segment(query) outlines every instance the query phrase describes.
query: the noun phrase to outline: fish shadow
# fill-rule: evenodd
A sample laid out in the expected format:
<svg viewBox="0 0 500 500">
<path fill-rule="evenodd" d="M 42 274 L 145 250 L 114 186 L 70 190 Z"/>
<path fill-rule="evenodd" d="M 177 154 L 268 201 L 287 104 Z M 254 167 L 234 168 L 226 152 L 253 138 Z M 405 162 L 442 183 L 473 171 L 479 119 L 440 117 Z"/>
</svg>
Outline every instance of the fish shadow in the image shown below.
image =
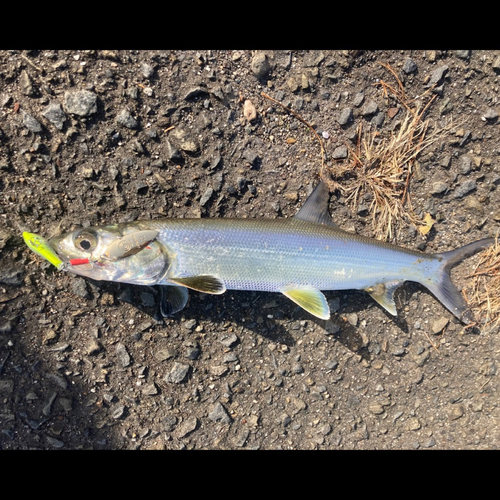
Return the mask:
<svg viewBox="0 0 500 500">
<path fill-rule="evenodd" d="M 184 309 L 168 317 L 174 320 L 184 321 L 193 319 L 212 322 L 218 326 L 228 324 L 246 329 L 276 344 L 281 344 L 293 347 L 312 323 L 325 331 L 325 337 L 333 339 L 350 351 L 367 360 L 371 358 L 369 343 L 361 333 L 360 324 L 352 324 L 346 319 L 350 313 L 359 313 L 375 306 L 394 324 L 403 332 L 409 333 L 408 323 L 401 313 L 394 317 L 376 303 L 363 291 L 351 290 L 324 292 L 329 301 L 339 301 L 339 305 L 333 313 L 330 320 L 322 320 L 311 315 L 295 304 L 279 294 L 267 292 L 250 292 L 230 290 L 221 295 L 211 295 L 190 291 L 188 303 Z M 111 282 L 100 282 L 88 279 L 94 292 L 107 292 L 113 295 L 118 302 L 125 302 L 152 318 L 156 323 L 161 324 L 164 319 L 160 312 L 160 295 L 159 288 Z M 399 310 L 414 292 L 421 291 L 427 292 L 425 288 L 413 283 L 407 283 L 396 291 L 396 301 Z"/>
</svg>

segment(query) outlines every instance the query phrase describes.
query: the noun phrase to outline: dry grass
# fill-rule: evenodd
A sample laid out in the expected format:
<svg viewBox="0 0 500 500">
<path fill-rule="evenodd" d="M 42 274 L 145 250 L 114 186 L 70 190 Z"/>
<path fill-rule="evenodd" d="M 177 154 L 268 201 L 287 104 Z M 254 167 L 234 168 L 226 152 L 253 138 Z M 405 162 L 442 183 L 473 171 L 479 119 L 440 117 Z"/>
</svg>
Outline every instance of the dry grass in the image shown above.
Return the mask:
<svg viewBox="0 0 500 500">
<path fill-rule="evenodd" d="M 394 239 L 396 230 L 403 220 L 420 228 L 428 228 L 428 221 L 417 219 L 412 208 L 409 186 L 415 162 L 421 153 L 449 133 L 452 126 L 431 130 L 430 122 L 423 118 L 436 96 L 429 97 L 427 103 L 420 109 L 410 107 L 414 101 L 407 98 L 402 84 L 395 73 L 389 65 L 383 65 L 396 79 L 397 87 L 380 80 L 377 84 L 382 86 L 385 97 L 391 96 L 401 105 L 404 115 L 399 124 L 389 135 L 382 135 L 376 130 L 363 130 L 361 125 L 358 126 L 356 148 L 349 147 L 349 156 L 347 161 L 327 168 L 329 175 L 325 180 L 332 190 L 339 190 L 346 198 L 355 211 L 361 203 L 369 203 L 369 211 L 375 236 L 380 239 Z M 428 96 L 428 92 L 421 98 L 422 103 Z"/>
<path fill-rule="evenodd" d="M 479 260 L 473 273 L 468 276 L 470 279 L 470 284 L 466 289 L 466 298 L 477 319 L 481 324 L 481 328 L 484 334 L 486 330 L 490 331 L 497 328 L 500 323 L 500 245 L 497 237 L 494 245 L 490 247 L 479 255 Z"/>
<path fill-rule="evenodd" d="M 421 119 L 421 113 L 407 111 L 398 129 L 384 138 L 376 131 L 369 131 L 365 133 L 358 126 L 358 142 L 355 150 L 350 150 L 349 163 L 342 165 L 338 164 L 329 169 L 333 181 L 353 208 L 357 209 L 360 203 L 368 201 L 372 225 L 376 237 L 385 240 L 394 238 L 397 225 L 404 220 L 417 226 L 425 227 L 427 223 L 423 220 L 418 220 L 413 211 L 410 195 L 409 184 L 413 171 L 414 163 L 420 153 L 441 138 L 448 130 L 444 128 L 428 133 L 429 123 Z"/>
</svg>

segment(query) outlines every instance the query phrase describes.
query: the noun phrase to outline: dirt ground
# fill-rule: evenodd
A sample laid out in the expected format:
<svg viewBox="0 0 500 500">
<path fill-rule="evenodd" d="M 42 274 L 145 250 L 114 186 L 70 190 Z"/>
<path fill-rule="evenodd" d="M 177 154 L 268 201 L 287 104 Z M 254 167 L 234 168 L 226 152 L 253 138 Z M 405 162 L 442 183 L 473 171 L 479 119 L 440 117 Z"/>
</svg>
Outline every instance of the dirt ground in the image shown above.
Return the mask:
<svg viewBox="0 0 500 500">
<path fill-rule="evenodd" d="M 394 128 L 405 109 L 379 82 L 398 88 L 392 67 L 414 105 L 435 94 L 427 116 L 435 130 L 453 120 L 457 127 L 420 156 L 409 186 L 416 214 L 429 213 L 435 222 L 427 236 L 410 224 L 402 224 L 396 242 L 402 246 L 427 252 L 445 251 L 499 232 L 500 136 L 498 110 L 500 51 L 112 51 L 0 51 L 0 57 L 0 449 L 495 449 L 500 447 L 498 372 L 500 345 L 498 331 L 465 329 L 430 293 L 417 284 L 407 283 L 397 292 L 398 318 L 393 318 L 363 292 L 326 292 L 333 313 L 331 322 L 316 319 L 281 295 L 237 291 L 209 297 L 192 291 L 187 308 L 170 319 L 159 318 L 155 289 L 86 280 L 59 271 L 29 251 L 21 239 L 22 230 L 48 237 L 76 227 L 144 218 L 175 217 L 289 217 L 295 214 L 318 179 L 321 162 L 318 143 L 308 127 L 276 103 L 262 96 L 262 91 L 301 115 L 324 139 L 327 165 L 344 159 L 346 146 L 354 146 L 359 124 L 387 133 Z M 330 205 L 333 220 L 342 228 L 373 237 L 368 211 L 352 209 L 341 195 L 333 195 Z M 454 268 L 453 281 L 465 288 L 477 256 Z"/>
</svg>

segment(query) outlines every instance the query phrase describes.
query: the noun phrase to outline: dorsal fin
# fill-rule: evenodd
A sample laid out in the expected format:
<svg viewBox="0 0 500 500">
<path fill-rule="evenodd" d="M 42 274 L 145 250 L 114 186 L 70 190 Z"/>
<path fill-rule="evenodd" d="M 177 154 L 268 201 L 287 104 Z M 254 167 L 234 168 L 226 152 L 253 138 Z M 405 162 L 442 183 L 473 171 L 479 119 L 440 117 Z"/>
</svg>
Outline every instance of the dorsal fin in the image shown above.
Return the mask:
<svg viewBox="0 0 500 500">
<path fill-rule="evenodd" d="M 325 182 L 321 181 L 320 182 L 306 200 L 304 204 L 294 217 L 298 219 L 310 222 L 328 225 L 336 227 L 335 223 L 332 220 L 328 211 L 329 191 Z"/>
</svg>

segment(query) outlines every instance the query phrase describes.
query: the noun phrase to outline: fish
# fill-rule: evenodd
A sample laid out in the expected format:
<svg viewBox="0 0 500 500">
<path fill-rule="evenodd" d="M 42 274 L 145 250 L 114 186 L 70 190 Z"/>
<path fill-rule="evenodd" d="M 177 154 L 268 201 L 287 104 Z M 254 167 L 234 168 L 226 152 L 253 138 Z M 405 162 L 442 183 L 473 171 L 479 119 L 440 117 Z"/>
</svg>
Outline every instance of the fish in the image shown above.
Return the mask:
<svg viewBox="0 0 500 500">
<path fill-rule="evenodd" d="M 398 316 L 393 292 L 405 281 L 417 282 L 429 290 L 453 315 L 466 324 L 475 320 L 460 292 L 451 280 L 450 269 L 465 259 L 494 243 L 494 238 L 484 238 L 454 250 L 431 254 L 415 251 L 343 230 L 334 223 L 328 210 L 330 195 L 326 182 L 320 181 L 295 216 L 286 218 L 167 218 L 136 221 L 82 228 L 47 239 L 57 258 L 51 257 L 55 263 L 62 262 L 61 269 L 87 278 L 150 286 L 159 285 L 161 292 L 160 310 L 163 316 L 169 316 L 183 309 L 188 302 L 188 290 L 218 295 L 230 290 L 266 292 L 279 292 L 315 317 L 325 320 L 330 319 L 330 307 L 323 291 L 353 289 L 365 291 L 392 316 Z"/>
</svg>

